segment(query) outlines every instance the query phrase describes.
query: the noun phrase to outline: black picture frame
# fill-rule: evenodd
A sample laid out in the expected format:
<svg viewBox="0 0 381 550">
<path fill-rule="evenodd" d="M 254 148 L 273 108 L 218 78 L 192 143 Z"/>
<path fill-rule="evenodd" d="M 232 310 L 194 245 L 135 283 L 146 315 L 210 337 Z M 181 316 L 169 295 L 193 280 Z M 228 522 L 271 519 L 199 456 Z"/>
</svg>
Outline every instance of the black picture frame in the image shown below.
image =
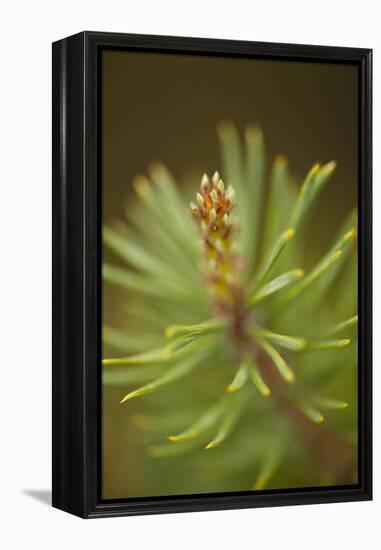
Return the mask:
<svg viewBox="0 0 381 550">
<path fill-rule="evenodd" d="M 83 32 L 53 43 L 53 361 L 53 506 L 84 518 L 194 511 L 368 500 L 372 498 L 372 321 L 371 304 L 372 242 L 371 199 L 372 161 L 372 50 L 366 49 L 252 42 L 240 41 L 91 32 Z M 136 499 L 121 501 L 101 501 L 99 493 L 101 451 L 100 438 L 100 406 L 101 400 L 100 373 L 101 343 L 100 274 L 100 223 L 101 213 L 99 136 L 101 131 L 100 127 L 98 85 L 100 74 L 100 52 L 105 48 L 215 56 L 355 64 L 358 68 L 359 100 L 358 108 L 359 126 L 359 418 L 359 485 L 328 488 L 269 491 Z"/>
</svg>

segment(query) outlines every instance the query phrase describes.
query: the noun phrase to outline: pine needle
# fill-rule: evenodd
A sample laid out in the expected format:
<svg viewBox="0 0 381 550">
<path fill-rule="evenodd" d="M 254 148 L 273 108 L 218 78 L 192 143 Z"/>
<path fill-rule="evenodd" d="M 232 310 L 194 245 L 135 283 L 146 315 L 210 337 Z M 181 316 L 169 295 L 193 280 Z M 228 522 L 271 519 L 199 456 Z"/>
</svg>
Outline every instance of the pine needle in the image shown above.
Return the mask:
<svg viewBox="0 0 381 550">
<path fill-rule="evenodd" d="M 257 126 L 251 126 L 246 129 L 245 135 L 246 157 L 246 170 L 247 192 L 249 198 L 248 203 L 250 207 L 250 231 L 246 231 L 246 247 L 249 256 L 248 261 L 248 271 L 250 275 L 255 264 L 255 260 L 257 256 L 257 248 L 259 229 L 262 216 L 261 206 L 263 199 L 264 192 L 265 160 L 265 150 L 262 132 Z"/>
<path fill-rule="evenodd" d="M 303 291 L 318 279 L 337 262 L 338 262 L 344 258 L 343 251 L 349 247 L 353 242 L 357 235 L 357 231 L 354 227 L 353 229 L 345 233 L 332 248 L 301 281 L 290 290 L 286 297 L 287 301 L 294 299 L 300 295 Z"/>
<path fill-rule="evenodd" d="M 277 155 L 274 160 L 271 173 L 268 197 L 267 202 L 262 241 L 263 241 L 262 247 L 265 254 L 273 247 L 275 241 L 279 236 L 283 229 L 286 227 L 288 212 L 279 207 L 280 203 L 285 206 L 287 202 L 289 178 L 287 159 L 282 155 Z"/>
<path fill-rule="evenodd" d="M 346 408 L 350 405 L 347 402 L 318 395 L 315 395 L 314 399 L 317 403 L 319 405 L 323 408 L 337 410 L 341 410 Z"/>
<path fill-rule="evenodd" d="M 280 444 L 276 444 L 270 450 L 264 460 L 263 464 L 253 488 L 255 490 L 263 490 L 280 465 L 282 454 L 282 452 Z"/>
<path fill-rule="evenodd" d="M 194 439 L 208 430 L 214 426 L 219 420 L 226 409 L 226 400 L 223 396 L 223 398 L 216 402 L 189 427 L 180 433 L 176 435 L 168 436 L 168 439 L 173 442 L 183 441 L 188 440 Z"/>
<path fill-rule="evenodd" d="M 245 360 L 243 361 L 242 361 L 236 373 L 232 382 L 226 387 L 226 391 L 229 393 L 233 393 L 238 391 L 239 390 L 244 386 L 248 378 L 248 376 L 247 361 Z"/>
<path fill-rule="evenodd" d="M 251 362 L 249 369 L 250 376 L 253 383 L 256 388 L 260 394 L 264 397 L 268 397 L 272 394 L 270 389 L 265 382 L 259 370 L 257 365 L 253 362 Z"/>
<path fill-rule="evenodd" d="M 224 321 L 219 319 L 212 319 L 202 323 L 193 325 L 171 325 L 166 328 L 165 333 L 166 338 L 172 338 L 177 337 L 180 335 L 197 335 L 209 333 L 218 331 L 223 329 L 225 325 Z"/>
<path fill-rule="evenodd" d="M 207 444 L 206 449 L 214 448 L 222 444 L 228 437 L 232 432 L 237 423 L 245 405 L 247 404 L 248 400 L 248 394 L 244 395 L 240 395 L 235 398 L 231 398 L 226 411 L 223 416 L 219 427 L 217 432 L 214 438 Z"/>
<path fill-rule="evenodd" d="M 300 279 L 304 276 L 304 271 L 301 269 L 293 269 L 277 277 L 266 284 L 257 291 L 252 294 L 249 299 L 249 304 L 254 305 L 266 298 L 290 285 L 294 283 Z"/>
<path fill-rule="evenodd" d="M 343 348 L 347 346 L 351 343 L 351 339 L 345 338 L 347 339 L 331 340 L 326 340 L 314 342 L 308 342 L 307 347 L 306 345 L 306 350 L 322 350 L 339 349 Z"/>
<path fill-rule="evenodd" d="M 148 365 L 146 366 L 141 366 L 135 369 L 128 368 L 107 369 L 103 369 L 102 376 L 102 384 L 106 386 L 124 387 L 137 384 L 145 384 L 159 377 L 163 372 L 163 365 Z"/>
<path fill-rule="evenodd" d="M 294 382 L 295 378 L 294 374 L 283 358 L 272 345 L 265 340 L 261 338 L 257 338 L 257 341 L 259 344 L 269 356 L 272 360 L 282 378 L 287 382 L 290 383 Z"/>
<path fill-rule="evenodd" d="M 286 349 L 294 351 L 298 351 L 302 350 L 307 346 L 307 342 L 304 338 L 285 335 L 275 333 L 267 330 L 260 329 L 254 331 L 254 334 L 258 335 L 270 340 L 275 344 Z"/>
<path fill-rule="evenodd" d="M 299 193 L 291 218 L 291 226 L 297 228 L 304 220 L 314 201 L 325 184 L 336 168 L 336 163 L 332 161 L 321 168 L 318 164 L 314 165 L 308 173 Z"/>
<path fill-rule="evenodd" d="M 125 395 L 119 403 L 123 403 L 130 399 L 148 394 L 158 390 L 167 385 L 174 382 L 187 375 L 199 365 L 205 357 L 205 353 L 201 353 L 197 354 L 195 353 L 178 363 L 167 371 L 161 376 L 152 382 Z"/>
<path fill-rule="evenodd" d="M 348 330 L 354 326 L 358 325 L 358 315 L 356 315 L 334 325 L 326 332 L 326 336 L 333 336 L 341 332 Z"/>
<path fill-rule="evenodd" d="M 172 358 L 172 353 L 171 349 L 166 346 L 165 347 L 161 347 L 145 352 L 140 353 L 126 357 L 122 358 L 102 359 L 102 366 L 116 366 L 139 365 L 144 365 L 162 363 L 168 363 Z"/>
<path fill-rule="evenodd" d="M 317 424 L 321 424 L 325 419 L 321 412 L 317 409 L 311 404 L 305 401 L 300 401 L 298 405 L 299 409 L 302 413 L 305 416 L 314 423 Z"/>
<path fill-rule="evenodd" d="M 153 347 L 158 344 L 159 337 L 152 334 L 143 333 L 139 331 L 139 333 L 130 333 L 130 331 L 123 331 L 104 325 L 102 329 L 102 342 L 107 345 L 122 352 L 128 353 L 139 352 L 148 347 Z"/>
<path fill-rule="evenodd" d="M 160 347 L 152 350 L 121 358 L 103 359 L 102 362 L 103 366 L 126 366 L 143 365 L 163 363 L 168 363 L 185 355 L 194 351 L 198 351 L 200 347 L 206 348 L 209 344 L 209 348 L 212 349 L 210 339 L 202 345 L 202 340 L 197 341 L 193 346 L 187 347 L 190 344 L 197 338 L 187 336 L 178 338 L 165 346 Z"/>
<path fill-rule="evenodd" d="M 282 234 L 276 242 L 273 248 L 270 252 L 259 273 L 255 280 L 255 287 L 260 286 L 270 272 L 285 247 L 295 234 L 295 230 L 293 228 L 289 228 L 284 232 Z"/>
</svg>

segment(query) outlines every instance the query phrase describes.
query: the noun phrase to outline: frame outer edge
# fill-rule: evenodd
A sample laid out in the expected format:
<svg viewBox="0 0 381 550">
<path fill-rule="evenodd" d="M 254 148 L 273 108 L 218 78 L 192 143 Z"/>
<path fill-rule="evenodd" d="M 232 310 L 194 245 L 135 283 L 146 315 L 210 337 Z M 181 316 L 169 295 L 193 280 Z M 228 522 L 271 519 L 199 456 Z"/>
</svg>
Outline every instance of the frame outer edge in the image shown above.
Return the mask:
<svg viewBox="0 0 381 550">
<path fill-rule="evenodd" d="M 373 51 L 370 49 L 364 52 L 360 67 L 360 81 L 361 101 L 360 105 L 361 117 L 361 129 L 362 139 L 360 151 L 361 167 L 360 166 L 361 196 L 362 211 L 361 216 L 362 246 L 359 256 L 360 264 L 362 271 L 362 321 L 361 325 L 362 349 L 361 357 L 363 377 L 362 384 L 362 397 L 364 408 L 362 413 L 363 455 L 363 490 L 371 501 L 373 497 L 373 447 L 372 428 L 373 424 L 372 411 L 372 388 L 373 384 L 372 365 L 372 173 L 373 169 L 372 164 L 372 64 Z"/>
<path fill-rule="evenodd" d="M 84 320 L 83 316 L 84 270 L 82 257 L 84 246 L 83 216 L 84 186 L 83 169 L 85 158 L 83 142 L 84 130 L 83 108 L 84 86 L 83 35 L 77 35 L 53 44 L 52 115 L 53 130 L 52 156 L 53 164 L 52 174 L 53 258 L 52 275 L 53 297 L 53 318 L 52 393 L 53 397 L 52 418 L 52 506 L 85 518 L 85 469 L 84 460 L 85 452 L 84 379 L 83 340 Z"/>
<path fill-rule="evenodd" d="M 196 52 L 203 54 L 273 57 L 299 60 L 303 58 L 332 62 L 350 62 L 358 65 L 360 70 L 361 162 L 360 176 L 362 205 L 366 215 L 362 221 L 364 281 L 368 287 L 363 301 L 364 321 L 362 328 L 365 351 L 362 355 L 366 370 L 362 380 L 362 396 L 371 399 L 371 337 L 366 333 L 371 325 L 371 149 L 371 49 L 337 48 L 215 40 L 87 32 L 53 43 L 53 506 L 82 517 L 101 517 L 287 505 L 369 500 L 372 496 L 371 483 L 372 451 L 371 432 L 371 402 L 364 403 L 362 456 L 363 478 L 361 487 L 326 491 L 312 490 L 305 493 L 218 495 L 151 499 L 141 502 L 102 503 L 97 500 L 99 465 L 98 415 L 101 407 L 98 383 L 99 335 L 97 328 L 99 310 L 98 268 L 100 208 L 97 184 L 98 173 L 97 102 L 98 52 L 104 46 L 123 46 L 141 50 Z"/>
</svg>

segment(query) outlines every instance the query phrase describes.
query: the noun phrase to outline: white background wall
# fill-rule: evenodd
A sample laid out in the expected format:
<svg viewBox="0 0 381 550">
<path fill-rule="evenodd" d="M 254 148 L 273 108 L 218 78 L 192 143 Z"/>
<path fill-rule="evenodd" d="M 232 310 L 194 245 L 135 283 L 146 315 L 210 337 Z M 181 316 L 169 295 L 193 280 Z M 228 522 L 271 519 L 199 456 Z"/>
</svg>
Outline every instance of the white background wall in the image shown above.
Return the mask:
<svg viewBox="0 0 381 550">
<path fill-rule="evenodd" d="M 114 0 L 16 1 L 2 3 L 0 18 L 0 96 L 1 173 L 0 182 L 0 278 L 0 308 L 2 321 L 0 358 L 0 500 L 1 516 L 0 540 L 3 548 L 95 548 L 164 548 L 169 549 L 250 548 L 334 549 L 375 548 L 380 537 L 381 504 L 378 499 L 380 478 L 376 469 L 375 502 L 127 518 L 84 521 L 53 509 L 30 495 L 27 491 L 41 491 L 44 498 L 50 487 L 51 369 L 51 228 L 51 57 L 50 42 L 82 30 L 112 31 L 367 47 L 375 49 L 375 200 L 375 244 L 381 236 L 378 151 L 380 147 L 380 113 L 376 110 L 379 87 L 381 37 L 376 0 L 322 0 L 252 1 L 236 0 L 232 2 L 196 0 L 187 3 L 176 0 L 144 1 Z M 379 401 L 375 408 L 375 465 L 380 459 L 379 417 L 381 410 Z M 380 259 L 375 255 L 375 301 L 379 303 Z M 379 310 L 375 316 L 376 337 L 380 325 Z M 376 371 L 376 388 L 379 379 Z"/>
</svg>

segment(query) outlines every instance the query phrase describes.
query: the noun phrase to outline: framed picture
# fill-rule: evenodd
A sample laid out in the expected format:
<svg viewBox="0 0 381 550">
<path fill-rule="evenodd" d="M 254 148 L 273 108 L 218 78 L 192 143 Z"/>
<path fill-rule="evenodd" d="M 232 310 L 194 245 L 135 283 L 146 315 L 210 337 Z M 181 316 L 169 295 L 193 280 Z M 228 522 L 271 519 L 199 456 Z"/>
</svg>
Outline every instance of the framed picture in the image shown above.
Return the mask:
<svg viewBox="0 0 381 550">
<path fill-rule="evenodd" d="M 86 32 L 53 43 L 53 506 L 82 517 L 93 517 L 364 500 L 371 498 L 371 50 L 362 49 Z"/>
</svg>

